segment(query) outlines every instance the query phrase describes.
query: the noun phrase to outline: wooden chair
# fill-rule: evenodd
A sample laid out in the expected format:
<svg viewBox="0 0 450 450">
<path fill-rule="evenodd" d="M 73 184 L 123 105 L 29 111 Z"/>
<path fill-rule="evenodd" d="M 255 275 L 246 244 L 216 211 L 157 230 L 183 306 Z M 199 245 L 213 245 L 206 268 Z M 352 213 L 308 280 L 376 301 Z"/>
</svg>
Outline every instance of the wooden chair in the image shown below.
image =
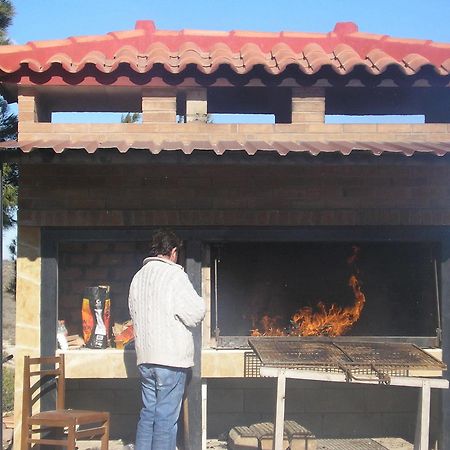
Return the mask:
<svg viewBox="0 0 450 450">
<path fill-rule="evenodd" d="M 60 356 L 32 358 L 25 356 L 24 365 L 23 399 L 21 441 L 21 450 L 30 449 L 33 444 L 55 446 L 65 446 L 69 450 L 75 450 L 76 439 L 91 439 L 96 436 L 101 437 L 101 450 L 108 450 L 110 418 L 109 412 L 65 409 L 65 398 L 64 355 Z M 56 392 L 56 409 L 40 412 L 33 414 L 32 409 L 34 403 L 50 391 Z M 34 370 L 33 366 L 38 366 Z"/>
</svg>

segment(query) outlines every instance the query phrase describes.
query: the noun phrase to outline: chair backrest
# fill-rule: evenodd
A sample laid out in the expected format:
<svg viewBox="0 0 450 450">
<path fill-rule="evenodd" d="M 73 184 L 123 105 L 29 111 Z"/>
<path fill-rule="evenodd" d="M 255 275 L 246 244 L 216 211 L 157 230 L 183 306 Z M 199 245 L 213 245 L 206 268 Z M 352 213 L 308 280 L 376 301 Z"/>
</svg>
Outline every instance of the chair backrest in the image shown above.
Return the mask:
<svg viewBox="0 0 450 450">
<path fill-rule="evenodd" d="M 23 403 L 22 406 L 22 414 L 24 418 L 32 416 L 32 411 L 33 405 L 51 391 L 56 392 L 56 409 L 64 409 L 65 401 L 65 388 L 64 355 L 50 357 L 41 357 L 31 358 L 29 355 L 24 357 Z"/>
</svg>

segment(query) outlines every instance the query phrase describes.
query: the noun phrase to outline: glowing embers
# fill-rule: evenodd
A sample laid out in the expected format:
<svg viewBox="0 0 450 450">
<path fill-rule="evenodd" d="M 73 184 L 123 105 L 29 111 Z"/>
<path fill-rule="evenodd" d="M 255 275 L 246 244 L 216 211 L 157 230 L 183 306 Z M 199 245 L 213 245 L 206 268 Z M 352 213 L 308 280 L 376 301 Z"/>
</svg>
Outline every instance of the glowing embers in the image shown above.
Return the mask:
<svg viewBox="0 0 450 450">
<path fill-rule="evenodd" d="M 265 315 L 260 319 L 252 317 L 253 327 L 250 334 L 253 336 L 318 336 L 322 335 L 329 336 L 338 336 L 346 333 L 360 317 L 365 303 L 365 296 L 362 290 L 357 276 L 359 272 L 356 264 L 358 257 L 360 248 L 356 246 L 352 246 L 352 255 L 346 260 L 351 268 L 351 274 L 348 281 L 348 285 L 352 289 L 354 297 L 354 305 L 341 307 L 334 303 L 328 306 L 323 301 L 319 301 L 315 307 L 306 306 L 301 308 L 292 315 L 289 326 L 283 326 L 280 322 L 282 317 Z"/>
</svg>

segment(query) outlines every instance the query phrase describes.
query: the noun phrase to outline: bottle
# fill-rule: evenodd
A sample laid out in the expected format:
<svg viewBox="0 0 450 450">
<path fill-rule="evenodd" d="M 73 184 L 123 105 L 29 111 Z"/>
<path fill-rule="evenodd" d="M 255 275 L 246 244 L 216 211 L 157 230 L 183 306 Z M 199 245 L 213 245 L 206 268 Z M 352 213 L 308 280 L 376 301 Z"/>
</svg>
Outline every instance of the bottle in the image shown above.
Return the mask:
<svg viewBox="0 0 450 450">
<path fill-rule="evenodd" d="M 68 346 L 67 337 L 68 333 L 67 329 L 65 325 L 65 321 L 63 320 L 58 320 L 57 329 L 57 339 L 59 347 L 62 351 L 68 350 Z"/>
</svg>

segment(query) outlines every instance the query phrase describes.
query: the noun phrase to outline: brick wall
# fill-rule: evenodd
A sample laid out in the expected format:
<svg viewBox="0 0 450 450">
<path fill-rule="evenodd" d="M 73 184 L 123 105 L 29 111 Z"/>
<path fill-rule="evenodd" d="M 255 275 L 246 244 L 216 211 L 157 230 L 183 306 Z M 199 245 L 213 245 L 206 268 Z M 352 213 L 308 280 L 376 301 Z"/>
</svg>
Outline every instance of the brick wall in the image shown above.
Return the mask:
<svg viewBox="0 0 450 450">
<path fill-rule="evenodd" d="M 129 285 L 133 276 L 141 266 L 143 258 L 148 255 L 148 243 L 142 242 L 118 242 L 114 243 L 96 242 L 83 243 L 71 242 L 60 244 L 58 261 L 59 267 L 59 290 L 58 319 L 65 319 L 69 334 L 81 334 L 81 304 L 84 288 L 88 286 L 107 285 L 111 286 L 111 307 L 112 321 L 122 322 L 129 319 L 127 303 Z"/>
<path fill-rule="evenodd" d="M 261 166 L 244 165 L 238 166 L 65 166 L 22 166 L 21 171 L 19 221 L 21 225 L 42 226 L 90 226 L 94 227 L 171 225 L 176 226 L 240 226 L 366 225 L 450 225 L 450 166 L 442 164 L 417 166 L 379 165 L 375 161 L 373 165 Z"/>
</svg>

